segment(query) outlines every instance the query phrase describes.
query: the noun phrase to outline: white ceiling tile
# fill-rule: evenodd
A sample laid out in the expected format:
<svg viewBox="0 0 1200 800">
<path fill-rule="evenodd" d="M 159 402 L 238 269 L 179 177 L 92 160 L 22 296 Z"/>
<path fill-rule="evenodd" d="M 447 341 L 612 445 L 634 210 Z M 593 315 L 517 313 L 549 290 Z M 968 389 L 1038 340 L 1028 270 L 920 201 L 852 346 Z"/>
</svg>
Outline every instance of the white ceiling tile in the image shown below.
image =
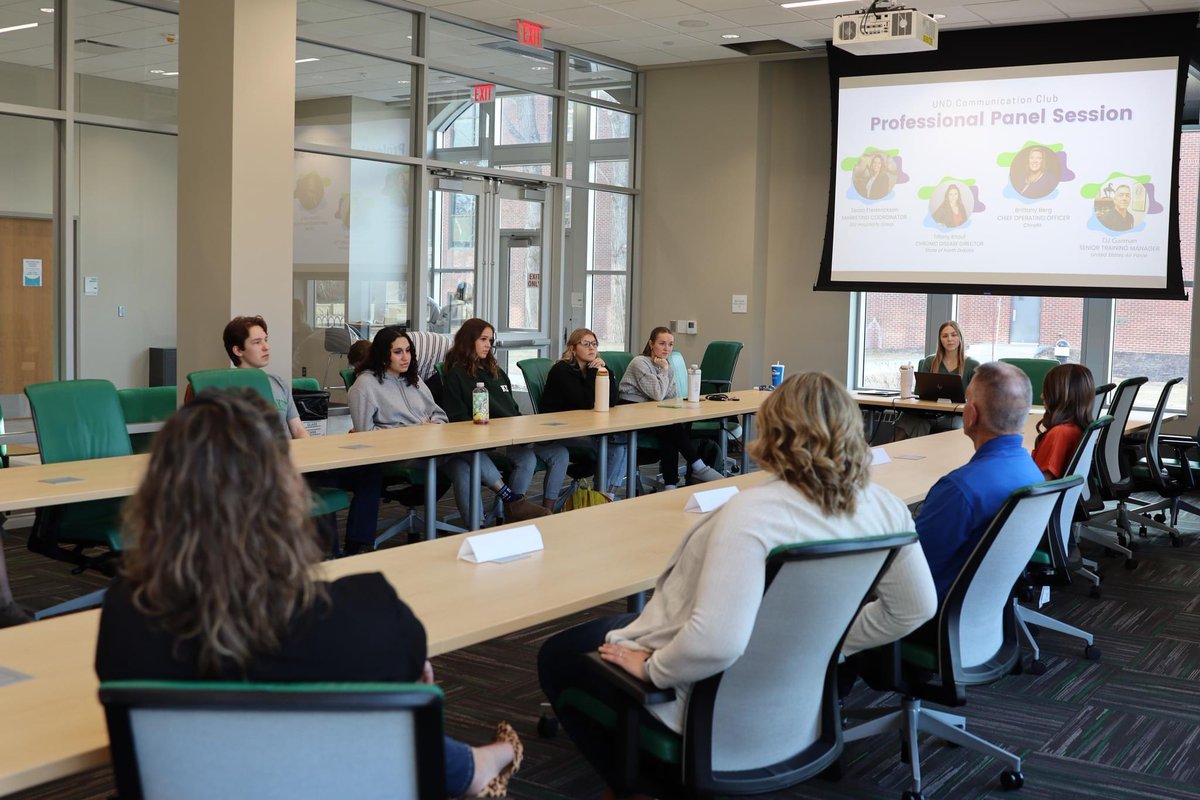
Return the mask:
<svg viewBox="0 0 1200 800">
<path fill-rule="evenodd" d="M 1042 0 L 1001 0 L 1000 2 L 978 3 L 966 5 L 966 8 L 991 23 L 1003 22 L 1008 23 L 1031 21 L 1040 21 L 1066 18 L 1065 14 Z"/>
<path fill-rule="evenodd" d="M 679 30 L 688 33 L 701 29 L 716 30 L 723 30 L 739 26 L 735 23 L 716 15 L 702 12 L 698 12 L 685 16 L 659 18 L 654 20 L 655 24 L 668 29 Z M 689 23 L 705 23 L 695 26 Z"/>
<path fill-rule="evenodd" d="M 596 33 L 603 34 L 606 38 L 617 39 L 638 39 L 642 38 L 668 36 L 674 34 L 675 32 L 652 22 L 628 20 L 627 22 L 613 25 L 593 26 L 589 28 Z"/>
<path fill-rule="evenodd" d="M 1144 4 L 1154 11 L 1174 11 L 1195 10 L 1200 9 L 1200 3 L 1195 2 L 1195 0 L 1143 0 Z"/>
<path fill-rule="evenodd" d="M 1073 17 L 1085 17 L 1115 14 L 1121 14 L 1134 15 L 1147 13 L 1145 6 L 1138 0 L 1050 0 L 1051 4 L 1058 9 Z"/>
<path fill-rule="evenodd" d="M 458 2 L 440 7 L 444 11 L 477 20 L 484 20 L 492 18 L 507 18 L 512 16 L 512 7 L 495 0 L 468 0 L 468 2 Z"/>
<path fill-rule="evenodd" d="M 767 24 L 779 24 L 803 20 L 805 18 L 788 10 L 775 5 L 742 9 L 734 9 L 718 12 L 718 16 L 738 24 L 750 27 Z"/>
<path fill-rule="evenodd" d="M 511 6 L 516 11 L 522 13 L 543 13 L 572 8 L 580 7 L 582 0 L 506 0 L 505 4 Z"/>
<path fill-rule="evenodd" d="M 684 0 L 687 4 L 703 11 L 718 12 L 735 9 L 772 6 L 779 7 L 780 3 L 773 0 Z"/>
<path fill-rule="evenodd" d="M 589 27 L 577 27 L 565 25 L 554 29 L 545 30 L 545 38 L 564 45 L 581 45 L 604 41 L 611 41 L 613 37 L 597 33 Z"/>
<path fill-rule="evenodd" d="M 554 12 L 550 17 L 577 26 L 591 26 L 611 24 L 616 24 L 629 21 L 630 16 L 596 5 L 567 9 Z"/>
<path fill-rule="evenodd" d="M 664 17 L 676 17 L 698 13 L 697 8 L 679 0 L 618 0 L 603 3 L 606 7 L 624 14 L 640 19 L 654 19 Z"/>
<path fill-rule="evenodd" d="M 714 31 L 699 31 L 692 34 L 693 38 L 709 43 L 723 45 L 772 40 L 772 36 L 754 29 L 746 28 L 735 28 L 730 30 Z M 739 37 L 733 40 L 723 39 L 725 34 L 735 34 Z"/>
<path fill-rule="evenodd" d="M 811 41 L 818 41 L 832 38 L 832 30 L 830 26 L 824 23 L 812 21 L 804 21 L 774 25 L 756 25 L 754 29 L 773 38 L 791 42 L 798 40 Z"/>
</svg>

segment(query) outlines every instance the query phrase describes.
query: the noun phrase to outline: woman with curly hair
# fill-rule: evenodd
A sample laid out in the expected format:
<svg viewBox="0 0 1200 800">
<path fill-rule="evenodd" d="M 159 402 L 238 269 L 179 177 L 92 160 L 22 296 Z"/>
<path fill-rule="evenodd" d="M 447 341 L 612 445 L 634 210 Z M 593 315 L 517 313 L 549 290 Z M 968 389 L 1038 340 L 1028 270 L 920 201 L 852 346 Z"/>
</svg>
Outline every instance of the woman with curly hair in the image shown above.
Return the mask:
<svg viewBox="0 0 1200 800">
<path fill-rule="evenodd" d="M 740 492 L 718 511 L 699 522 L 687 534 L 656 583 L 654 593 L 640 614 L 608 616 L 552 636 L 539 652 L 539 679 L 563 726 L 590 763 L 613 785 L 610 773 L 612 740 L 571 708 L 557 704 L 562 691 L 576 685 L 614 709 L 634 701 L 590 678 L 577 666 L 578 655 L 597 650 L 605 660 L 658 687 L 675 689 L 677 700 L 641 709 L 641 725 L 682 734 L 683 713 L 692 684 L 730 667 L 742 655 L 752 631 L 764 590 L 766 557 L 778 546 L 807 541 L 834 540 L 912 531 L 915 523 L 903 501 L 870 481 L 871 455 L 857 406 L 844 387 L 825 373 L 805 373 L 788 378 L 763 404 L 757 418 L 758 433 L 749 452 L 769 475 L 765 482 Z M 876 587 L 876 598 L 864 606 L 847 634 L 843 651 L 846 655 L 895 640 L 915 629 L 936 611 L 936 594 L 923 552 L 917 543 L 902 548 Z"/>
<path fill-rule="evenodd" d="M 170 418 L 159 433 L 141 486 L 125 507 L 123 530 L 127 543 L 120 576 L 106 594 L 101 617 L 95 665 L 100 680 L 203 680 L 289 682 L 433 682 L 423 626 L 381 573 L 355 574 L 327 583 L 314 574 L 323 552 L 308 512 L 311 495 L 292 463 L 277 411 L 251 391 L 209 390 L 202 392 Z M 476 748 L 446 737 L 444 743 L 446 786 L 451 795 L 501 796 L 521 755 L 520 741 L 507 723 L 500 723 L 494 743 Z"/>
</svg>

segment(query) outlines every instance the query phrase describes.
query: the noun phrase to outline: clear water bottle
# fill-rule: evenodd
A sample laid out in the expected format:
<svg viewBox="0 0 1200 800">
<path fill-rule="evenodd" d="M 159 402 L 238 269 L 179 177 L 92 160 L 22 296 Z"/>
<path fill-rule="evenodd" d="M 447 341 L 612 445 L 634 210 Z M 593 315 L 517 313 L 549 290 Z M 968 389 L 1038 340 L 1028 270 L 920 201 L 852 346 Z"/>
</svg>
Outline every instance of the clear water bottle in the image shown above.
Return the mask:
<svg viewBox="0 0 1200 800">
<path fill-rule="evenodd" d="M 698 403 L 700 399 L 701 375 L 701 371 L 698 365 L 693 364 L 688 370 L 688 387 L 687 398 L 688 402 Z"/>
<path fill-rule="evenodd" d="M 608 370 L 604 367 L 600 367 L 597 372 L 595 379 L 594 390 L 594 403 L 593 410 L 599 412 L 608 412 L 610 409 L 610 394 L 609 383 L 610 379 Z"/>
<path fill-rule="evenodd" d="M 489 395 L 484 383 L 478 382 L 472 392 L 472 421 L 476 424 L 485 425 L 489 423 L 490 418 Z"/>
</svg>

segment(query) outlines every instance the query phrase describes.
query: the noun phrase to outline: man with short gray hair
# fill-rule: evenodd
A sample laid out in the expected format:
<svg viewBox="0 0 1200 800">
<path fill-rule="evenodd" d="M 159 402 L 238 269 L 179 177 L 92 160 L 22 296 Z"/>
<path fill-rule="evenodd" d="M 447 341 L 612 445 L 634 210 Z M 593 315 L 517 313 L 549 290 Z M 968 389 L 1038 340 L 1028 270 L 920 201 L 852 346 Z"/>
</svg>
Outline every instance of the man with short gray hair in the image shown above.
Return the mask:
<svg viewBox="0 0 1200 800">
<path fill-rule="evenodd" d="M 1023 446 L 1023 433 L 1031 408 L 1031 384 L 1026 374 L 1014 366 L 1000 362 L 990 362 L 979 366 L 966 390 L 966 403 L 963 410 L 963 432 L 974 442 L 975 454 L 967 464 L 941 478 L 930 491 L 916 521 L 917 532 L 935 582 L 939 603 L 944 598 L 967 559 L 1007 497 L 1016 489 L 1044 480 L 1043 475 Z"/>
</svg>

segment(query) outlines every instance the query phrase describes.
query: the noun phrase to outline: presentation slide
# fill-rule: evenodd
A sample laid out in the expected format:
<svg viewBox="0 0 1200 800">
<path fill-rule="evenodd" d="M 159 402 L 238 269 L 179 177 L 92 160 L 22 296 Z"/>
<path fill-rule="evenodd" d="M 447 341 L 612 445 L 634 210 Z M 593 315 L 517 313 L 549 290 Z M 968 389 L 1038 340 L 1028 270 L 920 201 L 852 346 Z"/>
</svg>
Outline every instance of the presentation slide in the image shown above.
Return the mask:
<svg viewBox="0 0 1200 800">
<path fill-rule="evenodd" d="M 1113 286 L 1150 290 L 1167 287 L 1172 164 L 1176 138 L 1178 57 L 1125 60 L 841 78 L 838 99 L 831 280 L 965 284 L 1003 291 L 1005 286 Z"/>
</svg>

